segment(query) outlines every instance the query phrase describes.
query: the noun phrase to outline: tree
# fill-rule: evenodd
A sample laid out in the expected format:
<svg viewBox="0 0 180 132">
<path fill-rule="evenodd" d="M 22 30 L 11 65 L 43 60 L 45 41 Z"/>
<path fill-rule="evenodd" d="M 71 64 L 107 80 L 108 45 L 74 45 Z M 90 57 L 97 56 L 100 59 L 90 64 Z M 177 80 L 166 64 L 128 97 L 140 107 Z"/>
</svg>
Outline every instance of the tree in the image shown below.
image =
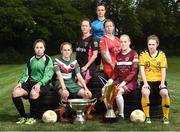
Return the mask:
<svg viewBox="0 0 180 132">
<path fill-rule="evenodd" d="M 45 39 L 48 43 L 51 50 L 54 49 L 58 49 L 58 44 L 64 41 L 69 41 L 73 43 L 74 41 L 80 33 L 79 23 L 81 18 L 79 11 L 72 7 L 69 1 L 59 0 L 50 0 L 52 1 L 46 0 L 40 0 L 36 1 L 29 1 L 24 4 L 29 8 L 33 18 L 36 24 L 34 28 L 34 36 L 32 36 L 37 38 L 37 36 L 38 36 Z"/>
<path fill-rule="evenodd" d="M 30 28 L 33 24 L 32 18 L 30 14 L 28 9 L 24 6 L 21 0 L 9 0 L 8 2 L 5 0 L 1 0 L 0 3 L 1 6 L 0 11 L 0 42 L 4 45 L 1 45 L 1 49 L 2 49 L 9 46 L 13 46 L 20 49 L 21 45 L 19 42 L 22 42 L 23 40 L 28 34 L 26 31 L 26 29 Z"/>
<path fill-rule="evenodd" d="M 144 34 L 143 36 L 145 41 L 145 39 L 146 37 L 151 34 L 155 34 L 159 36 L 161 40 L 161 43 L 163 43 L 162 47 L 166 50 L 175 49 L 176 42 L 177 43 L 178 43 L 180 35 L 179 24 L 178 24 L 180 19 L 179 18 L 178 3 L 173 0 L 158 0 L 160 1 L 154 0 L 139 0 L 136 12 L 138 14 L 138 18 L 142 25 L 143 25 L 142 29 Z"/>
<path fill-rule="evenodd" d="M 32 50 L 28 50 L 32 47 L 32 43 L 38 38 L 43 38 L 47 42 L 49 51 L 54 51 L 59 48 L 58 44 L 64 41 L 69 41 L 73 43 L 76 40 L 80 33 L 79 23 L 82 17 L 80 12 L 73 7 L 72 6 L 69 0 L 64 1 L 64 0 L 35 0 L 1 0 L 0 3 L 1 6 L 0 11 L 0 43 L 4 44 L 0 46 L 2 50 L 8 47 L 12 47 L 24 54 L 30 54 Z"/>
<path fill-rule="evenodd" d="M 99 0 L 99 2 L 104 2 L 106 4 L 107 8 L 107 18 L 109 18 L 113 20 L 114 22 L 119 35 L 122 34 L 128 34 L 131 38 L 133 40 L 133 44 L 136 48 L 137 47 L 139 46 L 137 42 L 137 38 L 141 38 L 143 34 L 142 30 L 142 26 L 140 22 L 136 13 L 136 6 L 137 6 L 134 0 Z"/>
</svg>

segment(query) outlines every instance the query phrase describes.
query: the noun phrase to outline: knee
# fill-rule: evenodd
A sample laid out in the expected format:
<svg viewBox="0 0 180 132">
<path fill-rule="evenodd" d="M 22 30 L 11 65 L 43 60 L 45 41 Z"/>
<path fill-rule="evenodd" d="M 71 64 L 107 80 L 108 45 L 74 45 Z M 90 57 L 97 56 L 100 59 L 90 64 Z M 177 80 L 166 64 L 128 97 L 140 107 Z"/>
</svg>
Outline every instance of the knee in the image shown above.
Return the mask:
<svg viewBox="0 0 180 132">
<path fill-rule="evenodd" d="M 118 95 L 123 95 L 125 91 L 123 88 L 120 88 L 117 94 Z"/>
<path fill-rule="evenodd" d="M 160 92 L 160 94 L 162 97 L 163 98 L 168 98 L 169 97 L 167 89 L 162 89 Z"/>
<path fill-rule="evenodd" d="M 64 90 L 65 95 L 68 96 L 69 96 L 69 94 L 68 90 Z"/>
<path fill-rule="evenodd" d="M 35 92 L 37 91 L 32 90 L 30 93 L 30 98 L 33 99 L 37 99 L 39 97 L 39 93 Z"/>
<path fill-rule="evenodd" d="M 17 90 L 13 90 L 12 93 L 12 97 L 18 97 L 23 96 L 23 94 L 20 90 L 16 89 Z"/>
<path fill-rule="evenodd" d="M 149 97 L 150 93 L 149 89 L 146 89 L 142 88 L 141 94 L 142 92 L 142 97 L 147 98 Z"/>
<path fill-rule="evenodd" d="M 18 97 L 18 93 L 19 94 L 16 90 L 13 90 L 12 93 L 12 97 Z"/>
</svg>

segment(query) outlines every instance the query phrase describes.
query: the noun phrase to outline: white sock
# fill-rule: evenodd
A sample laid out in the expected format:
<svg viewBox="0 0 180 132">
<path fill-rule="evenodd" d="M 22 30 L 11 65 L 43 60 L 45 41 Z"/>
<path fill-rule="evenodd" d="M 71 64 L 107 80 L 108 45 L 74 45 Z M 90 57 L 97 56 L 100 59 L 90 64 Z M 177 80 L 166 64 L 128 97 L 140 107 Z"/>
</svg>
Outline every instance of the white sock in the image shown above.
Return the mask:
<svg viewBox="0 0 180 132">
<path fill-rule="evenodd" d="M 124 117 L 124 100 L 122 95 L 117 95 L 116 98 L 116 103 L 118 108 L 119 114 L 120 115 L 122 116 L 120 117 Z"/>
</svg>

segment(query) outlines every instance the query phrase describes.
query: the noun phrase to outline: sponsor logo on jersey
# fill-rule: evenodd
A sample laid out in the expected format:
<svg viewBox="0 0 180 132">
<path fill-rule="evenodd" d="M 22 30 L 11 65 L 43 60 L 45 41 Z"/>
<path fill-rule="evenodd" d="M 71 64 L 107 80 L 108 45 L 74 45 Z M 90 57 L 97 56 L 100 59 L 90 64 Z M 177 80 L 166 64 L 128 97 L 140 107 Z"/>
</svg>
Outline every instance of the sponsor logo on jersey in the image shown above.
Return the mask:
<svg viewBox="0 0 180 132">
<path fill-rule="evenodd" d="M 86 52 L 86 49 L 85 48 L 77 47 L 76 50 L 78 52 Z"/>
</svg>

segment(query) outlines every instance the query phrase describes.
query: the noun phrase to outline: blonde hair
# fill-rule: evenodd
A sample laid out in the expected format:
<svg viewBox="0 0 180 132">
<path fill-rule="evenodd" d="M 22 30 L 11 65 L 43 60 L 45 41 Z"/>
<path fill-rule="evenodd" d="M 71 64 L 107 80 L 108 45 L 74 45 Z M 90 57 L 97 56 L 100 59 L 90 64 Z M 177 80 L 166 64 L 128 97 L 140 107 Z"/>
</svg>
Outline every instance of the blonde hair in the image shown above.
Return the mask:
<svg viewBox="0 0 180 132">
<path fill-rule="evenodd" d="M 127 37 L 130 43 L 131 43 L 131 39 L 130 39 L 129 35 L 125 34 L 122 34 L 122 36 L 121 34 L 119 39 L 121 39 L 121 37 Z"/>
<path fill-rule="evenodd" d="M 62 51 L 64 45 L 69 45 L 71 48 L 72 51 L 72 44 L 68 42 L 64 42 L 62 43 L 61 43 L 60 47 L 60 51 Z"/>
<path fill-rule="evenodd" d="M 147 44 L 149 40 L 155 40 L 158 46 L 159 44 L 159 39 L 157 35 L 151 35 L 147 37 Z"/>
</svg>

